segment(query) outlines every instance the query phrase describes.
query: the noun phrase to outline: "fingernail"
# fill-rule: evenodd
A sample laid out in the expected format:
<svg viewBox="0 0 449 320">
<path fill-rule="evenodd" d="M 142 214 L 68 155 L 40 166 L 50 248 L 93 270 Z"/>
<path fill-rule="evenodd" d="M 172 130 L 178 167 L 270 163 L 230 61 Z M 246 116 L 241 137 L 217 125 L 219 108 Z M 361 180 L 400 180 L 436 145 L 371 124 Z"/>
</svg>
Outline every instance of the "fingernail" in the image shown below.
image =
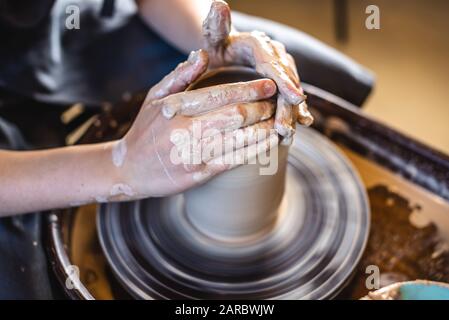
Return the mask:
<svg viewBox="0 0 449 320">
<path fill-rule="evenodd" d="M 268 96 L 270 96 L 274 95 L 276 91 L 276 87 L 274 83 L 271 81 L 265 81 L 264 86 L 263 84 L 263 89 L 264 93 Z"/>
</svg>

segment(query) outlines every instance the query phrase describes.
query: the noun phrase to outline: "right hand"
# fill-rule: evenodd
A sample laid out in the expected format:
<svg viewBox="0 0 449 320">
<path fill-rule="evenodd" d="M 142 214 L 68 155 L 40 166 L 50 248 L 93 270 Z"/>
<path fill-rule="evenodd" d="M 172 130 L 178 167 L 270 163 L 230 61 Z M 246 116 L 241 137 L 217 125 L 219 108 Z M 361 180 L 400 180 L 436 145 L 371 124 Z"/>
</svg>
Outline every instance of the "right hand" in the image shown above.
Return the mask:
<svg viewBox="0 0 449 320">
<path fill-rule="evenodd" d="M 198 141 L 192 140 L 201 144 L 202 148 L 210 148 L 215 134 L 230 134 L 232 139 L 244 139 L 244 144 L 240 151 L 254 155 L 277 145 L 278 137 L 274 130 L 267 130 L 270 134 L 262 138 L 255 136 L 256 129 L 272 129 L 274 124 L 273 116 L 276 104 L 268 99 L 276 93 L 276 85 L 272 80 L 266 79 L 222 85 L 184 92 L 187 87 L 206 71 L 209 57 L 205 51 L 197 51 L 190 55 L 188 61 L 181 64 L 158 84 L 150 90 L 133 125 L 122 140 L 116 142 L 117 155 L 124 157 L 115 163 L 121 167 L 123 181 L 131 188 L 127 200 L 152 196 L 165 196 L 181 192 L 191 187 L 204 182 L 214 176 L 235 166 L 223 161 L 225 150 L 221 153 L 210 155 L 200 155 L 200 163 L 173 163 L 173 150 L 186 144 L 186 133 L 191 134 L 195 129 L 195 123 L 201 123 L 201 131 Z"/>
<path fill-rule="evenodd" d="M 262 32 L 257 31 L 249 32 L 239 32 L 233 29 L 231 23 L 231 11 L 227 3 L 221 0 L 213 0 L 209 13 L 203 24 L 204 45 L 209 53 L 211 65 L 215 67 L 226 65 L 245 65 L 253 67 L 262 76 L 272 79 L 276 82 L 279 91 L 275 121 L 275 128 L 283 138 L 283 143 L 290 144 L 296 127 L 296 122 L 308 126 L 314 121 L 305 101 L 306 97 L 303 92 L 294 59 L 287 51 L 283 44 L 270 38 Z"/>
</svg>

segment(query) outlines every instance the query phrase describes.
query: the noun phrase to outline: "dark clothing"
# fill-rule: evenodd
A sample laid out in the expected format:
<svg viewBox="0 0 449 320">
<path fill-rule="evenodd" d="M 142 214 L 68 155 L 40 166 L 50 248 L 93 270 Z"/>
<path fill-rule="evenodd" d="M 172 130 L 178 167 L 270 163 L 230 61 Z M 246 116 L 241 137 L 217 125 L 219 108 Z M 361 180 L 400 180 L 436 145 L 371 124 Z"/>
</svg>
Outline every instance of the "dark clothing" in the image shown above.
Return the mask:
<svg viewBox="0 0 449 320">
<path fill-rule="evenodd" d="M 30 106 L 40 107 L 34 100 L 52 103 L 56 109 L 80 101 L 96 106 L 105 101 L 115 101 L 120 99 L 123 92 L 132 92 L 147 88 L 156 83 L 180 62 L 185 59 L 185 55 L 174 49 L 154 33 L 149 30 L 133 12 L 117 6 L 113 18 L 101 18 L 100 14 L 101 8 L 94 6 L 87 1 L 82 1 L 81 30 L 67 30 L 63 28 L 65 20 L 59 19 L 60 24 L 54 24 L 55 8 L 39 22 L 37 28 L 19 28 L 11 24 L 0 23 L 0 36 L 3 42 L 0 50 L 0 149 L 26 150 L 38 145 L 39 147 L 58 146 L 53 138 L 48 145 L 48 132 L 39 137 L 29 135 L 36 132 L 26 127 L 41 118 L 30 114 Z M 46 257 L 44 237 L 45 227 L 45 213 L 32 213 L 24 215 L 0 219 L 0 299 L 52 299 L 61 297 L 61 290 L 55 290 L 55 282 Z M 20 128 L 7 120 L 14 109 L 20 113 L 19 117 L 35 117 L 33 121 L 21 121 Z M 46 115 L 43 119 L 59 120 L 55 116 Z M 64 10 L 60 7 L 60 17 L 64 16 Z M 42 112 L 49 112 L 50 108 L 41 108 Z M 56 33 L 57 39 L 51 39 Z M 77 1 L 67 1 L 72 4 Z M 24 138 L 25 130 L 28 135 Z"/>
<path fill-rule="evenodd" d="M 115 1 L 115 15 L 105 18 L 101 16 L 102 9 L 101 2 L 96 2 L 81 0 L 58 0 L 47 14 L 40 12 L 41 18 L 34 22 L 38 27 L 18 28 L 0 24 L 0 35 L 2 42 L 0 49 L 0 87 L 37 100 L 55 103 L 71 103 L 80 101 L 90 104 L 97 104 L 106 101 L 117 101 L 125 91 L 134 92 L 151 86 L 157 81 L 159 75 L 168 73 L 185 56 L 163 41 L 146 26 L 136 14 L 136 9 L 133 0 Z M 233 13 L 233 22 L 238 30 L 261 30 L 267 32 L 271 37 L 284 43 L 295 59 L 303 81 L 335 94 L 356 105 L 361 105 L 369 93 L 373 82 L 372 76 L 367 70 L 333 49 L 299 31 L 271 21 L 237 13 Z M 76 5 L 80 10 L 80 29 L 67 29 L 66 24 L 67 20 L 71 21 L 66 9 L 70 5 Z M 46 8 L 52 0 L 45 0 Z M 10 2 L 14 0 L 0 0 Z"/>
<path fill-rule="evenodd" d="M 184 59 L 184 55 L 174 49 L 149 30 L 136 14 L 136 9 L 133 1 L 127 0 L 116 1 L 115 15 L 105 18 L 101 16 L 101 2 L 80 0 L 58 0 L 49 13 L 39 24 L 39 28 L 1 28 L 0 37 L 5 45 L 0 47 L 0 87 L 40 101 L 55 103 L 66 103 L 83 102 L 89 104 L 98 104 L 104 101 L 117 101 L 125 91 L 133 92 L 147 88 L 159 80 L 161 75 L 166 74 L 178 63 Z M 71 15 L 65 12 L 68 5 L 76 5 L 80 11 L 80 29 L 67 29 L 66 24 Z"/>
<path fill-rule="evenodd" d="M 27 105 L 29 101 L 37 101 L 61 105 L 83 102 L 92 105 L 97 105 L 104 101 L 116 102 L 124 92 L 133 92 L 148 88 L 155 84 L 186 57 L 173 48 L 145 26 L 136 14 L 131 1 L 123 0 L 115 1 L 115 14 L 107 18 L 101 16 L 102 9 L 98 2 L 57 0 L 51 8 L 52 0 L 45 0 L 45 6 L 52 10 L 37 11 L 36 16 L 30 15 L 26 23 L 20 24 L 20 14 L 9 18 L 0 15 L 0 36 L 2 40 L 0 51 L 0 148 L 25 149 L 29 147 L 15 126 L 2 119 L 2 109 L 12 105 L 5 98 L 5 94 L 22 96 L 22 103 L 11 103 L 18 113 L 21 105 Z M 296 30 L 265 20 L 234 13 L 233 22 L 238 30 L 261 30 L 284 43 L 296 60 L 302 80 L 335 94 L 357 105 L 361 105 L 371 90 L 373 79 L 370 73 L 357 64 L 314 39 Z M 48 299 L 58 297 L 51 285 L 51 273 L 48 267 L 43 245 L 44 215 L 37 213 L 10 218 L 0 219 L 0 299 Z M 81 11 L 80 29 L 67 29 L 64 24 L 67 16 L 65 9 L 67 4 L 77 4 Z M 4 4 L 6 0 L 0 0 L 0 10 Z M 37 141 L 42 137 L 32 137 Z M 31 0 L 34 4 L 41 1 Z"/>
</svg>

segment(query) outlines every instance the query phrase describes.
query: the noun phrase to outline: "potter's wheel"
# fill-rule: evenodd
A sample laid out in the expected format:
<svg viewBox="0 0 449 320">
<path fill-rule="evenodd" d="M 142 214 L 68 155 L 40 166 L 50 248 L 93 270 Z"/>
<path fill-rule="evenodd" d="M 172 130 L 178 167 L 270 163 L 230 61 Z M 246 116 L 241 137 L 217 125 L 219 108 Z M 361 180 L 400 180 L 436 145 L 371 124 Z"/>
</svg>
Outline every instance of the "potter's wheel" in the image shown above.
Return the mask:
<svg viewBox="0 0 449 320">
<path fill-rule="evenodd" d="M 314 130 L 298 128 L 294 143 L 289 152 L 286 185 L 277 220 L 272 228 L 243 242 L 221 241 L 209 237 L 194 227 L 185 214 L 183 195 L 164 198 L 155 198 L 126 203 L 102 204 L 97 217 L 100 242 L 115 275 L 130 294 L 137 298 L 156 299 L 267 299 L 321 299 L 334 297 L 350 277 L 364 249 L 369 229 L 369 211 L 364 188 L 353 168 L 345 157 L 325 138 Z"/>
</svg>

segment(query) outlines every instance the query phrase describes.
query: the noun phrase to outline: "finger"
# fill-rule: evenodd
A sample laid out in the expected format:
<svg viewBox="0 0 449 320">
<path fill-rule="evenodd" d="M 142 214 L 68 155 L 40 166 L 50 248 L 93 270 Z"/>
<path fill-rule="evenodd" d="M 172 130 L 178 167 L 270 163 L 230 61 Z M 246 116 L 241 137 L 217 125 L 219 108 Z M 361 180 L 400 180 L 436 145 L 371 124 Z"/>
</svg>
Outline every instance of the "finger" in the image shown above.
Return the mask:
<svg viewBox="0 0 449 320">
<path fill-rule="evenodd" d="M 305 101 L 305 97 L 295 83 L 290 77 L 283 67 L 279 63 L 275 61 L 271 61 L 258 64 L 256 64 L 256 71 L 262 74 L 268 78 L 272 78 L 277 85 L 280 92 L 285 98 L 290 105 L 296 105 L 301 103 Z"/>
<path fill-rule="evenodd" d="M 285 146 L 289 146 L 293 143 L 294 135 L 294 134 L 296 130 L 296 125 L 298 114 L 298 106 L 291 106 L 292 110 L 292 125 L 295 129 L 295 130 L 291 135 L 287 136 L 283 136 L 281 140 L 280 144 Z"/>
<path fill-rule="evenodd" d="M 160 82 L 150 89 L 145 101 L 147 103 L 153 100 L 163 98 L 171 94 L 183 91 L 202 74 L 206 71 L 208 63 L 208 55 L 206 51 L 202 50 L 192 51 L 188 58 L 188 60 L 180 64 L 169 74 L 163 78 Z"/>
<path fill-rule="evenodd" d="M 220 156 L 209 161 L 206 165 L 203 170 L 192 174 L 192 179 L 198 183 L 204 182 L 215 176 L 228 170 L 232 169 L 245 163 L 252 163 L 257 156 L 268 151 L 278 145 L 279 139 L 276 133 L 270 135 L 265 139 L 258 142 L 241 148 L 234 152 Z"/>
<path fill-rule="evenodd" d="M 296 121 L 302 125 L 309 126 L 313 123 L 313 117 L 308 109 L 306 100 L 297 106 L 292 106 L 294 111 L 293 113 L 296 120 L 293 119 L 293 123 Z M 293 58 L 290 54 L 286 53 L 286 58 L 288 61 L 288 67 L 294 75 L 297 82 L 297 85 L 302 93 L 304 92 L 300 86 L 300 81 L 297 70 L 295 62 Z M 287 139 L 283 139 L 284 144 L 291 144 L 292 139 Z"/>
<path fill-rule="evenodd" d="M 230 105 L 216 111 L 194 118 L 194 121 L 200 121 L 201 124 L 202 138 L 205 138 L 214 134 L 218 131 L 230 131 L 251 125 L 269 118 L 273 115 L 276 107 L 273 99 L 263 101 L 244 103 L 238 103 Z"/>
<path fill-rule="evenodd" d="M 272 40 L 271 43 L 278 57 L 278 59 L 285 71 L 289 76 L 289 77 L 296 86 L 297 88 L 300 85 L 298 73 L 297 72 L 295 63 L 291 56 L 286 51 L 285 46 L 281 43 L 275 40 Z"/>
<path fill-rule="evenodd" d="M 276 83 L 280 92 L 291 105 L 297 105 L 306 99 L 299 88 L 299 79 L 296 79 L 295 74 L 290 67 L 287 67 L 289 64 L 285 47 L 280 43 L 272 40 L 264 34 L 259 32 L 253 32 L 248 35 L 250 36 L 243 37 L 234 45 L 245 47 L 252 50 L 254 59 L 253 64 L 258 72 L 269 78 L 273 79 Z"/>
<path fill-rule="evenodd" d="M 258 155 L 268 152 L 271 149 L 278 145 L 279 139 L 277 133 L 271 133 L 266 139 L 260 140 L 255 143 L 249 145 L 215 158 L 206 163 L 206 168 L 212 173 L 214 173 L 216 167 L 219 171 L 224 165 L 228 169 L 234 168 L 243 164 L 254 163 L 254 162 Z"/>
<path fill-rule="evenodd" d="M 272 46 L 273 46 L 275 51 L 278 56 L 279 60 L 284 67 L 293 71 L 293 67 L 295 66 L 294 61 L 293 64 L 291 58 L 290 60 L 291 54 L 290 56 L 287 52 L 284 44 L 276 40 L 271 40 L 270 42 Z"/>
<path fill-rule="evenodd" d="M 294 111 L 292 105 L 289 104 L 282 95 L 279 95 L 277 101 L 277 106 L 275 118 L 275 122 L 274 126 L 278 133 L 282 136 L 288 138 L 294 135 L 295 130 Z"/>
<path fill-rule="evenodd" d="M 273 40 L 272 43 L 280 57 L 280 61 L 282 62 L 292 75 L 293 79 L 303 95 L 303 91 L 300 85 L 300 81 L 298 73 L 295 62 L 292 56 L 285 51 L 285 46 L 281 43 L 277 41 Z M 313 117 L 309 111 L 305 101 L 300 104 L 296 106 L 292 106 L 293 110 L 292 114 L 295 119 L 292 119 L 292 125 L 297 121 L 302 125 L 309 126 L 313 123 Z M 291 144 L 292 140 L 291 136 L 284 136 L 283 143 L 288 145 Z M 276 113 L 281 119 L 281 115 L 285 112 L 278 112 Z M 282 126 L 279 120 L 277 127 Z"/>
<path fill-rule="evenodd" d="M 219 133 L 213 136 L 210 136 L 202 140 L 201 146 L 202 152 L 202 162 L 206 163 L 210 161 L 211 159 L 216 158 L 246 146 L 254 144 L 267 138 L 273 131 L 274 120 L 273 118 L 266 120 L 249 126 L 224 133 Z"/>
<path fill-rule="evenodd" d="M 274 118 L 270 119 L 242 128 L 226 132 L 217 132 L 214 136 L 210 136 L 199 141 L 191 137 L 187 138 L 183 137 L 179 139 L 183 141 L 175 142 L 174 137 L 171 140 L 175 147 L 178 148 L 178 154 L 181 154 L 182 163 L 186 172 L 196 172 L 203 168 L 204 164 L 210 160 L 248 145 L 250 145 L 266 139 L 273 132 Z M 198 149 L 200 153 L 194 154 Z M 194 158 L 200 160 L 195 162 Z M 188 143 L 187 145 L 183 143 Z"/>
<path fill-rule="evenodd" d="M 287 53 L 287 58 L 289 62 L 289 65 L 295 76 L 295 77 L 298 81 L 298 85 L 300 85 L 300 80 L 298 72 L 296 65 L 296 63 L 292 55 L 291 55 Z"/>
<path fill-rule="evenodd" d="M 253 66 L 257 72 L 265 76 L 274 80 L 280 92 L 291 105 L 296 105 L 304 101 L 305 97 L 296 83 L 296 81 L 293 81 L 281 62 L 280 61 L 275 47 L 269 37 L 263 33 L 254 31 L 250 33 L 239 33 L 236 37 L 230 36 L 228 54 L 229 52 L 229 58 L 233 58 L 227 62 L 238 63 Z"/>
<path fill-rule="evenodd" d="M 276 87 L 273 81 L 266 79 L 262 79 L 253 81 L 219 85 L 186 92 L 178 93 L 157 101 L 162 107 L 162 113 L 168 120 L 178 113 L 182 115 L 191 116 L 197 115 L 231 104 L 239 102 L 248 102 L 266 99 L 274 95 L 276 91 Z"/>
<path fill-rule="evenodd" d="M 286 146 L 291 146 L 293 142 L 294 136 L 293 134 L 292 136 L 288 137 L 282 137 L 282 139 L 280 143 L 281 145 Z"/>
<path fill-rule="evenodd" d="M 275 47 L 279 55 L 286 53 L 286 48 L 284 44 L 276 40 L 271 40 L 271 44 Z"/>
<path fill-rule="evenodd" d="M 297 106 L 297 121 L 302 125 L 309 126 L 313 123 L 314 119 L 312 115 L 308 109 L 307 103 L 305 102 L 304 102 Z"/>
<path fill-rule="evenodd" d="M 274 118 L 258 122 L 252 125 L 226 132 L 218 132 L 214 130 L 215 134 L 204 138 L 200 140 L 195 139 L 191 136 L 187 138 L 176 136 L 171 137 L 171 141 L 178 150 L 178 154 L 181 154 L 181 160 L 186 172 L 193 172 L 198 171 L 203 167 L 205 163 L 212 159 L 220 156 L 226 153 L 234 151 L 242 147 L 253 144 L 259 141 L 266 139 L 271 133 L 275 132 L 273 128 L 274 122 Z M 198 149 L 198 153 L 194 154 Z M 195 161 L 196 158 L 200 161 Z"/>
<path fill-rule="evenodd" d="M 231 30 L 231 14 L 230 9 L 227 3 L 223 1 L 213 1 L 209 12 L 206 18 L 203 23 L 203 36 L 205 40 L 205 47 L 207 48 L 220 46 L 227 38 Z"/>
</svg>

